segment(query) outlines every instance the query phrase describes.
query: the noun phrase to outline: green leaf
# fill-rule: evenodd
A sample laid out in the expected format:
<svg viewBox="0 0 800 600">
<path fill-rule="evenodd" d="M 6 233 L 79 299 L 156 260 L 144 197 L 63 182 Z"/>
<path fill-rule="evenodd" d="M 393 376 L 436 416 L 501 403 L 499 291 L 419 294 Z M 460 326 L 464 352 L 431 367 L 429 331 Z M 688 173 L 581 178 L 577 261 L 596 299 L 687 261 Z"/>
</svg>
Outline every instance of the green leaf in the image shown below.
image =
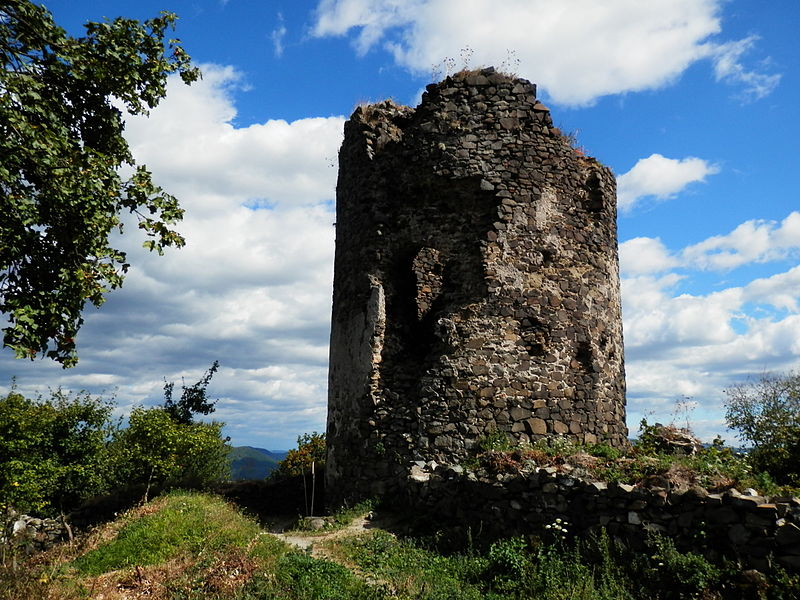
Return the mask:
<svg viewBox="0 0 800 600">
<path fill-rule="evenodd" d="M 0 3 L 1 61 L 0 94 L 0 309 L 9 323 L 3 330 L 3 345 L 12 348 L 18 357 L 47 356 L 67 367 L 78 362 L 74 339 L 83 321 L 80 315 L 87 302 L 100 306 L 107 292 L 122 285 L 128 266 L 124 254 L 109 245 L 112 229 L 122 230 L 121 211 L 135 213 L 147 238 L 145 246 L 161 254 L 166 247 L 181 247 L 185 240 L 171 227 L 184 216 L 176 199 L 153 184 L 150 171 L 136 163 L 123 136 L 123 114 L 111 103 L 116 97 L 132 114 L 145 114 L 165 97 L 167 76 L 177 72 L 187 84 L 201 76 L 177 40 L 165 38 L 165 31 L 173 29 L 177 16 L 166 12 L 144 22 L 123 18 L 87 24 L 85 37 L 69 37 L 45 8 L 27 0 Z M 121 166 L 135 167 L 131 178 L 123 182 L 118 173 Z"/>
</svg>

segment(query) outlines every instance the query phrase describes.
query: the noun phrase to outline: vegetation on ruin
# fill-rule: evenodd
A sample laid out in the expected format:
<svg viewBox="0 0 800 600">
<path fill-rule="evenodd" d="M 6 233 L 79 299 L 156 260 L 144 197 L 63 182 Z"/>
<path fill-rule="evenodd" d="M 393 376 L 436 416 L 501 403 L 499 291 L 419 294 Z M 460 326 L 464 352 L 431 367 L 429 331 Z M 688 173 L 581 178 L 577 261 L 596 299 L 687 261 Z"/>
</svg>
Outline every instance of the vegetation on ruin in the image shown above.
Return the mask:
<svg viewBox="0 0 800 600">
<path fill-rule="evenodd" d="M 578 444 L 566 437 L 557 436 L 540 440 L 532 444 L 516 444 L 504 434 L 489 436 L 478 444 L 475 457 L 466 463 L 467 468 L 484 470 L 490 473 L 522 473 L 537 468 L 550 467 L 559 472 L 592 481 L 610 482 L 682 490 L 697 486 L 715 494 L 733 488 L 740 490 L 752 488 L 765 495 L 798 495 L 800 488 L 795 484 L 778 484 L 769 472 L 754 468 L 750 456 L 725 445 L 721 437 L 691 454 L 677 454 L 656 444 L 664 429 L 679 432 L 678 427 L 653 425 L 643 419 L 638 439 L 629 447 L 620 449 L 603 444 L 586 445 Z"/>
<path fill-rule="evenodd" d="M 746 452 L 729 447 L 719 436 L 710 444 L 683 448 L 675 440 L 685 441 L 693 438 L 687 414 L 686 426 L 651 424 L 645 418 L 641 421 L 637 438 L 627 448 L 615 448 L 605 444 L 582 445 L 565 436 L 553 436 L 528 444 L 518 444 L 504 432 L 496 432 L 480 440 L 475 448 L 474 457 L 464 465 L 472 469 L 483 469 L 491 473 L 520 473 L 547 466 L 589 480 L 684 490 L 697 485 L 712 493 L 735 488 L 741 491 L 750 488 L 769 496 L 800 496 L 800 373 L 790 372 L 781 374 L 766 374 L 755 380 L 735 385 L 726 390 L 726 423 L 749 448 Z M 685 407 L 677 406 L 675 412 L 682 412 Z"/>
</svg>

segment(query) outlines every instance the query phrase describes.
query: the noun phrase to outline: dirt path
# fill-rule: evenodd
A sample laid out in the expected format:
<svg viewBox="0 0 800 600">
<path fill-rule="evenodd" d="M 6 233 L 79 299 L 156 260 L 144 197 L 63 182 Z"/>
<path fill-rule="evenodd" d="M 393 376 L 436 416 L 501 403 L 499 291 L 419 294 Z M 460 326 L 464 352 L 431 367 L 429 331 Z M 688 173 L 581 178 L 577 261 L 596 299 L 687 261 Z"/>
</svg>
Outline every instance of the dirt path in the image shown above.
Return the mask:
<svg viewBox="0 0 800 600">
<path fill-rule="evenodd" d="M 316 558 L 330 558 L 330 554 L 322 547 L 323 543 L 332 540 L 354 536 L 369 530 L 374 529 L 378 526 L 374 521 L 365 517 L 361 517 L 356 519 L 344 528 L 328 532 L 312 532 L 292 531 L 285 533 L 280 533 L 272 532 L 271 534 L 287 543 L 304 550 L 310 548 L 312 556 Z"/>
</svg>

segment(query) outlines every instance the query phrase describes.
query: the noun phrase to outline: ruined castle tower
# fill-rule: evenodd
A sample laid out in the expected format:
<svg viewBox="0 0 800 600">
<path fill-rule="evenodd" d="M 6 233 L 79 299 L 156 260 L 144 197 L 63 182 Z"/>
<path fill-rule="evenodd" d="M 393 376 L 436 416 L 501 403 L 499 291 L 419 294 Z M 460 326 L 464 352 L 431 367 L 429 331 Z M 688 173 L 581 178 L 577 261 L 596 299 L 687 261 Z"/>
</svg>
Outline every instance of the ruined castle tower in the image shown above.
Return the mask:
<svg viewBox="0 0 800 600">
<path fill-rule="evenodd" d="M 456 464 L 466 458 L 472 445 L 495 430 L 505 432 L 522 442 L 560 433 L 581 442 L 626 443 L 624 369 L 617 248 L 615 179 L 609 170 L 577 149 L 554 127 L 548 109 L 536 99 L 536 88 L 529 82 L 486 69 L 456 75 L 429 86 L 416 110 L 386 102 L 357 108 L 345 126 L 337 189 L 337 229 L 329 385 L 327 495 L 331 505 L 393 491 L 402 485 L 414 460 Z"/>
</svg>

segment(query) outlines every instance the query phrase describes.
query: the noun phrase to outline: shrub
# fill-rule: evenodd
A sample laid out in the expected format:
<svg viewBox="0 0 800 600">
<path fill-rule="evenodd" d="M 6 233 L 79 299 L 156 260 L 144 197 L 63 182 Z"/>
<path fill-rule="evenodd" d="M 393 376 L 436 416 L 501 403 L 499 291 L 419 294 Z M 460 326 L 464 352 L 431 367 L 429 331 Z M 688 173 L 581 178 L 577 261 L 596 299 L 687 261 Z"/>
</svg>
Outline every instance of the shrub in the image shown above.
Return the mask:
<svg viewBox="0 0 800 600">
<path fill-rule="evenodd" d="M 51 392 L 51 398 L 28 399 L 13 390 L 0 401 L 0 497 L 3 503 L 23 512 L 42 514 L 55 514 L 68 511 L 87 498 L 107 489 L 106 443 L 116 426 L 111 419 L 112 403 L 82 392 L 72 395 L 58 390 Z"/>
<path fill-rule="evenodd" d="M 227 476 L 229 448 L 221 435 L 222 423 L 194 423 L 192 413 L 209 414 L 214 406 L 205 400 L 205 389 L 217 366 L 216 361 L 200 382 L 184 390 L 181 401 L 170 404 L 170 393 L 164 407 L 145 409 L 139 406 L 132 411 L 127 428 L 121 430 L 119 421 L 111 416 L 116 403 L 81 392 L 73 394 L 57 389 L 47 398 L 27 399 L 13 389 L 0 403 L 0 514 L 10 506 L 18 511 L 43 516 L 70 512 L 87 499 L 135 484 L 206 486 Z"/>
<path fill-rule="evenodd" d="M 173 419 L 167 411 L 161 408 L 151 408 L 135 407 L 131 413 L 128 427 L 117 432 L 110 446 L 111 463 L 116 485 L 139 484 L 173 486 L 205 487 L 224 479 L 227 473 L 229 447 L 221 435 L 222 423 L 180 423 Z"/>
<path fill-rule="evenodd" d="M 319 467 L 324 466 L 326 459 L 326 449 L 325 434 L 320 434 L 315 431 L 310 434 L 306 433 L 298 437 L 297 441 L 298 447 L 288 452 L 286 458 L 280 462 L 278 469 L 273 472 L 274 478 L 297 476 L 307 473 L 312 470 L 312 465 Z"/>
<path fill-rule="evenodd" d="M 514 583 L 519 582 L 523 577 L 531 562 L 525 539 L 521 537 L 513 537 L 499 540 L 491 545 L 487 554 L 488 564 L 488 571 L 495 585 L 501 589 L 512 588 Z"/>
<path fill-rule="evenodd" d="M 721 578 L 721 571 L 702 556 L 693 552 L 681 553 L 676 549 L 673 541 L 669 538 L 660 535 L 652 534 L 647 543 L 653 553 L 651 557 L 652 565 L 646 574 L 650 582 L 650 586 L 662 589 L 665 598 L 677 598 L 698 597 L 702 593 L 718 585 Z"/>
<path fill-rule="evenodd" d="M 753 445 L 748 458 L 755 469 L 768 472 L 779 484 L 800 485 L 800 372 L 779 375 L 767 374 L 754 381 L 735 385 L 725 390 L 727 396 L 725 417 L 728 427 L 737 430 L 739 438 Z"/>
</svg>

